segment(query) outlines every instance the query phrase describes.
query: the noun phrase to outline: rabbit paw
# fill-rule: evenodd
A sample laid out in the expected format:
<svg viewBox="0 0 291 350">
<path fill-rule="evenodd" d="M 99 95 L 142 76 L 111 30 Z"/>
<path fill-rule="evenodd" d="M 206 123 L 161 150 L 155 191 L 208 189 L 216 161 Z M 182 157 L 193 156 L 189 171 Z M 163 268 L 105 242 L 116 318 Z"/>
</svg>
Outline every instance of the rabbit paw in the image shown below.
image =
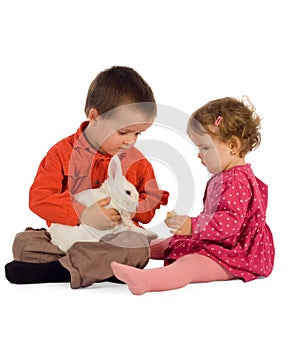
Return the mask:
<svg viewBox="0 0 291 350">
<path fill-rule="evenodd" d="M 144 234 L 146 238 L 150 241 L 155 239 L 158 238 L 158 235 L 152 232 L 145 232 Z"/>
</svg>

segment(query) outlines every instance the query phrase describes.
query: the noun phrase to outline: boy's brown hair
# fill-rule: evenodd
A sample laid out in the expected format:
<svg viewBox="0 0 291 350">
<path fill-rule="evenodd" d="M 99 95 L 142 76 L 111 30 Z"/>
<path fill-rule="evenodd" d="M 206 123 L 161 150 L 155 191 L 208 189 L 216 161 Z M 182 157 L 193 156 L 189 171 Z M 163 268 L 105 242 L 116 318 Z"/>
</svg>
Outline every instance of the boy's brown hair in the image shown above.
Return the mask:
<svg viewBox="0 0 291 350">
<path fill-rule="evenodd" d="M 91 108 L 95 108 L 99 113 L 101 115 L 106 115 L 106 113 L 120 106 L 128 104 L 137 104 L 136 107 L 150 117 L 156 116 L 157 111 L 156 102 L 151 88 L 145 80 L 132 68 L 123 66 L 114 66 L 99 73 L 89 86 L 85 106 L 85 112 L 87 117 Z"/>
</svg>

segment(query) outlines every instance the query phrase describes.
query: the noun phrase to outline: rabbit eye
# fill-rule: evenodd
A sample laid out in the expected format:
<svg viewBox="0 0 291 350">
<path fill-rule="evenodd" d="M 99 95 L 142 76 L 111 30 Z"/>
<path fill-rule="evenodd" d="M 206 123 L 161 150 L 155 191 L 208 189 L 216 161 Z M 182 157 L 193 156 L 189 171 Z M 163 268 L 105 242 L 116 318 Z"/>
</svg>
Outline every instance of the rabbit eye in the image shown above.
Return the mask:
<svg viewBox="0 0 291 350">
<path fill-rule="evenodd" d="M 127 195 L 130 195 L 131 193 L 131 191 L 129 190 L 127 190 L 125 191 Z"/>
</svg>

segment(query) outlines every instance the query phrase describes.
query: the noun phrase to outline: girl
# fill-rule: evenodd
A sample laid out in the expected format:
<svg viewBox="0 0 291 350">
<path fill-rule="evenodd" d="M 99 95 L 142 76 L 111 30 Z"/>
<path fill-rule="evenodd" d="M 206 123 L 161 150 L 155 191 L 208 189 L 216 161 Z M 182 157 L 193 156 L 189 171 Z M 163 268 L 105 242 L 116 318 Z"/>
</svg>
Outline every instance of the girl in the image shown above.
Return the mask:
<svg viewBox="0 0 291 350">
<path fill-rule="evenodd" d="M 246 154 L 259 146 L 261 137 L 259 132 L 260 124 L 260 119 L 250 101 L 245 97 L 240 101 L 228 97 L 209 102 L 193 113 L 188 122 L 187 132 L 191 140 L 199 149 L 198 156 L 203 164 L 213 176 L 207 183 L 204 199 L 204 207 L 202 213 L 196 217 L 190 217 L 182 215 L 170 215 L 165 221 L 166 225 L 171 228 L 172 238 L 161 241 L 156 245 L 152 242 L 152 257 L 164 256 L 164 267 L 142 270 L 112 262 L 111 266 L 116 277 L 128 284 L 130 291 L 134 294 L 140 295 L 146 292 L 168 290 L 180 288 L 190 283 L 241 279 L 246 282 L 253 280 L 261 276 L 268 276 L 272 272 L 274 260 L 274 248 L 272 234 L 265 220 L 267 205 L 267 186 L 254 175 L 250 165 L 245 162 Z"/>
</svg>

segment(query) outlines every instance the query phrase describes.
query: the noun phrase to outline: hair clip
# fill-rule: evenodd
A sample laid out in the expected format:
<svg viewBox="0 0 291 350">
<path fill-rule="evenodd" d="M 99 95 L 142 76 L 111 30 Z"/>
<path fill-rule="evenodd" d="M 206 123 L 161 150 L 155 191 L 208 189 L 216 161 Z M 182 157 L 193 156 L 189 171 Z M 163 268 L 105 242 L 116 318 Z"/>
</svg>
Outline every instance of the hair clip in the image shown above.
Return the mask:
<svg viewBox="0 0 291 350">
<path fill-rule="evenodd" d="M 215 125 L 218 126 L 223 118 L 222 117 L 220 114 L 215 121 Z"/>
</svg>

